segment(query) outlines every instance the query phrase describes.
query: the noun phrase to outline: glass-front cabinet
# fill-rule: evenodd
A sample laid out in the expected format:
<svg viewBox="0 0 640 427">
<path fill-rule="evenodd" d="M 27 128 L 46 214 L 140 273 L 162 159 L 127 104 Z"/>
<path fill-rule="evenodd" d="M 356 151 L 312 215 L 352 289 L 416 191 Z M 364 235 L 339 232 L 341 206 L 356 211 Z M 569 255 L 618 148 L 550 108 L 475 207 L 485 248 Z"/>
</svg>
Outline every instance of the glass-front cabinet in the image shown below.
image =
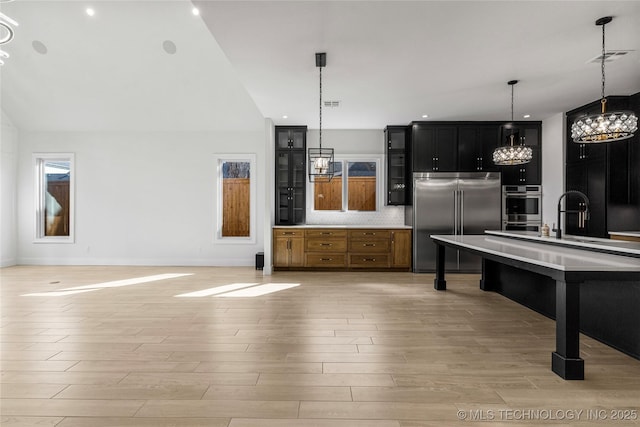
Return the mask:
<svg viewBox="0 0 640 427">
<path fill-rule="evenodd" d="M 409 128 L 406 126 L 387 126 L 385 130 L 386 152 L 387 156 L 386 161 L 386 180 L 387 190 L 386 205 L 403 205 L 407 204 L 409 186 L 408 155 L 408 142 Z"/>
<path fill-rule="evenodd" d="M 276 172 L 276 217 L 275 221 L 276 225 L 286 225 L 303 224 L 305 220 L 306 201 L 305 197 L 306 179 L 306 126 L 294 126 L 290 127 L 276 126 L 275 130 L 276 142 L 275 168 Z"/>
</svg>

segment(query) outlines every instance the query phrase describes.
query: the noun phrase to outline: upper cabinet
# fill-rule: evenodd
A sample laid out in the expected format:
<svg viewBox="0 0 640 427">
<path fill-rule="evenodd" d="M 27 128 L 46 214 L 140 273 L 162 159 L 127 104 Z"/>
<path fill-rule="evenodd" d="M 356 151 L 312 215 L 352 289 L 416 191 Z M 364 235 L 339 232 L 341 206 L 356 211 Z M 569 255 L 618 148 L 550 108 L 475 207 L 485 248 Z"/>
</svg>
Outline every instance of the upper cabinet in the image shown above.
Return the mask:
<svg viewBox="0 0 640 427">
<path fill-rule="evenodd" d="M 458 127 L 454 124 L 442 124 L 414 123 L 412 127 L 412 142 L 413 172 L 450 171 L 456 171 L 458 150 L 457 141 Z"/>
<path fill-rule="evenodd" d="M 492 157 L 494 149 L 497 147 L 500 136 L 500 129 L 498 125 L 461 125 L 458 129 L 458 170 L 471 172 L 480 171 L 498 171 L 499 169 L 493 162 Z"/>
<path fill-rule="evenodd" d="M 305 220 L 306 198 L 306 126 L 293 126 L 289 127 L 275 126 L 275 140 L 276 144 L 275 155 L 275 180 L 276 212 L 275 225 L 284 225 L 303 224 Z"/>
<path fill-rule="evenodd" d="M 409 134 L 410 128 L 407 126 L 387 126 L 385 130 L 386 158 L 386 180 L 387 192 L 386 205 L 406 205 L 408 196 L 408 183 L 410 179 L 409 154 L 409 145 L 410 141 Z"/>
</svg>

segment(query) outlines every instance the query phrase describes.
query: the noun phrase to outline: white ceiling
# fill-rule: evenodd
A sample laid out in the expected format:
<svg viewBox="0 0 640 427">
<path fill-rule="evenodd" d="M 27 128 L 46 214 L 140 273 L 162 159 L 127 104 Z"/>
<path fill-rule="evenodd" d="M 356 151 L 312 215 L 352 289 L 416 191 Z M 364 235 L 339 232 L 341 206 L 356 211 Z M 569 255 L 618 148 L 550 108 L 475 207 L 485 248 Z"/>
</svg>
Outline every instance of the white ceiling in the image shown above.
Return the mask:
<svg viewBox="0 0 640 427">
<path fill-rule="evenodd" d="M 515 119 L 531 113 L 531 120 L 540 120 L 600 98 L 600 66 L 588 61 L 601 53 L 601 29 L 594 24 L 596 19 L 610 14 L 615 20 L 606 26 L 607 50 L 630 50 L 634 51 L 607 65 L 607 95 L 625 95 L 640 92 L 640 1 L 219 1 L 193 0 L 202 12 L 199 18 L 190 14 L 190 1 L 95 1 L 96 17 L 89 19 L 84 13 L 85 1 L 18 0 L 2 4 L 2 11 L 22 23 L 13 42 L 5 48 L 13 54 L 1 69 L 2 108 L 20 127 L 53 130 L 126 129 L 179 130 L 238 129 L 262 116 L 272 118 L 276 124 L 302 124 L 318 128 L 318 70 L 315 66 L 314 52 L 327 52 L 327 66 L 323 70 L 323 100 L 340 100 L 341 107 L 323 109 L 323 129 L 379 129 L 388 124 L 406 124 L 428 113 L 430 120 L 507 120 L 510 115 L 510 91 L 507 80 L 521 80 L 515 88 Z M 161 49 L 164 40 L 172 40 L 178 48 L 177 55 L 168 55 Z M 36 39 L 48 46 L 47 55 L 36 54 L 31 44 Z"/>
</svg>

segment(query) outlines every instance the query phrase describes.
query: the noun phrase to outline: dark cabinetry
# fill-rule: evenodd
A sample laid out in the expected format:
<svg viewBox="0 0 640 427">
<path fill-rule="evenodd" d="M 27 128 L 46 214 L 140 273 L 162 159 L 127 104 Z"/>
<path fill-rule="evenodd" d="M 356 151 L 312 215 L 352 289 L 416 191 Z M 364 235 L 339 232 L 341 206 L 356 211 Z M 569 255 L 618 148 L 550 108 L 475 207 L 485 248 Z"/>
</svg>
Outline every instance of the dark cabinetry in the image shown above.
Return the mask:
<svg viewBox="0 0 640 427">
<path fill-rule="evenodd" d="M 500 126 L 500 144 L 505 145 L 510 144 L 510 136 L 513 132 L 515 144 L 522 144 L 530 146 L 533 151 L 532 160 L 528 163 L 522 165 L 506 166 L 501 166 L 502 180 L 503 185 L 541 185 L 541 124 L 538 122 L 516 122 L 509 125 Z"/>
<path fill-rule="evenodd" d="M 406 126 L 387 126 L 385 130 L 386 154 L 386 176 L 387 194 L 386 205 L 406 205 L 408 197 L 408 190 L 410 178 L 409 157 L 409 142 L 410 144 L 409 132 L 410 128 Z"/>
<path fill-rule="evenodd" d="M 639 134 L 627 140 L 605 143 L 597 143 L 585 144 L 572 142 L 570 125 L 580 116 L 600 113 L 602 104 L 598 100 L 567 113 L 566 147 L 565 190 L 579 190 L 586 194 L 590 203 L 590 217 L 583 229 L 578 228 L 576 218 L 569 218 L 565 227 L 568 234 L 607 238 L 609 231 L 640 230 L 640 205 L 638 197 L 640 182 L 638 166 L 640 161 Z M 633 105 L 639 99 L 640 93 L 632 96 L 616 96 L 608 97 L 607 107 L 609 111 L 633 109 L 637 112 L 638 108 Z M 579 200 L 570 198 L 567 203 L 568 209 L 578 209 Z"/>
<path fill-rule="evenodd" d="M 412 131 L 412 144 L 413 172 L 448 171 L 457 171 L 457 126 L 452 124 L 442 125 L 420 124 L 413 124 Z"/>
<path fill-rule="evenodd" d="M 474 171 L 499 171 L 498 167 L 493 162 L 492 157 L 494 149 L 497 147 L 499 139 L 499 125 L 463 125 L 458 128 L 458 171 L 463 171 L 467 172 Z"/>
<path fill-rule="evenodd" d="M 275 224 L 282 225 L 302 224 L 305 220 L 306 157 L 306 126 L 282 127 L 278 125 L 275 129 L 275 141 L 276 145 L 275 158 L 276 213 Z"/>
</svg>

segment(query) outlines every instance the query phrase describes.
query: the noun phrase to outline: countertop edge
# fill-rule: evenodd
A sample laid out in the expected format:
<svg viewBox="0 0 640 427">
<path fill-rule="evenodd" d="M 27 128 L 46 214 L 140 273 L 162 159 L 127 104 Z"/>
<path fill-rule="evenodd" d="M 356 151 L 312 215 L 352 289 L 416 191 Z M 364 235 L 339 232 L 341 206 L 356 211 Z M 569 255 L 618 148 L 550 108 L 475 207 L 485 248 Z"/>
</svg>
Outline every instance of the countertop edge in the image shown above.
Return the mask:
<svg viewBox="0 0 640 427">
<path fill-rule="evenodd" d="M 640 243 L 616 241 L 608 241 L 608 239 L 598 239 L 594 238 L 594 240 L 602 240 L 597 242 L 584 242 L 565 240 L 561 239 L 559 240 L 554 237 L 543 237 L 521 233 L 507 232 L 499 230 L 486 230 L 484 234 L 502 237 L 524 240 L 546 244 L 560 246 L 572 247 L 578 249 L 589 250 L 618 255 L 633 257 L 640 257 Z M 567 236 L 573 239 L 574 236 Z"/>
</svg>

